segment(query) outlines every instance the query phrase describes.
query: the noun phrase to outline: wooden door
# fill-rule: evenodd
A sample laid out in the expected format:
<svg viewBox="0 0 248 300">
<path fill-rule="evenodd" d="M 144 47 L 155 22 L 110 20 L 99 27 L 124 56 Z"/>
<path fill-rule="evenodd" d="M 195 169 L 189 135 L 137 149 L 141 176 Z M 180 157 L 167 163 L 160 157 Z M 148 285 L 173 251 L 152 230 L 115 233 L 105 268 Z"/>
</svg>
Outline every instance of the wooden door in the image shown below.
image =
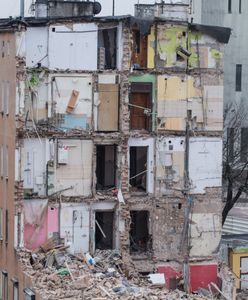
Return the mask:
<svg viewBox="0 0 248 300">
<path fill-rule="evenodd" d="M 146 113 L 146 109 L 150 109 L 150 94 L 148 93 L 132 93 L 131 96 L 131 102 L 130 115 L 131 121 L 130 125 L 131 129 L 136 130 L 142 130 L 140 129 L 150 130 L 150 115 Z"/>
<path fill-rule="evenodd" d="M 117 84 L 99 84 L 98 90 L 99 92 L 99 99 L 100 103 L 98 109 L 98 131 L 118 131 L 118 118 L 119 96 L 119 85 Z"/>
</svg>

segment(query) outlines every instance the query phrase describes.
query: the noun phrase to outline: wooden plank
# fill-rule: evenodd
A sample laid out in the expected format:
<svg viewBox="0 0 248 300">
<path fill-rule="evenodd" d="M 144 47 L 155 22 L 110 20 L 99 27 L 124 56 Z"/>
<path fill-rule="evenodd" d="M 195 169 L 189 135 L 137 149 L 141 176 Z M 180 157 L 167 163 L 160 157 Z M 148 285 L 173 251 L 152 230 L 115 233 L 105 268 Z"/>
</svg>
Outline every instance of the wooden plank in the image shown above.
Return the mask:
<svg viewBox="0 0 248 300">
<path fill-rule="evenodd" d="M 73 90 L 71 94 L 71 96 L 67 106 L 66 112 L 68 113 L 72 113 L 72 112 L 75 108 L 77 100 L 78 100 L 79 92 L 80 91 Z"/>
<path fill-rule="evenodd" d="M 99 97 L 100 103 L 98 107 L 98 131 L 117 131 L 118 129 L 118 119 L 119 97 L 119 85 L 117 84 L 99 84 L 98 89 L 99 93 Z"/>
</svg>

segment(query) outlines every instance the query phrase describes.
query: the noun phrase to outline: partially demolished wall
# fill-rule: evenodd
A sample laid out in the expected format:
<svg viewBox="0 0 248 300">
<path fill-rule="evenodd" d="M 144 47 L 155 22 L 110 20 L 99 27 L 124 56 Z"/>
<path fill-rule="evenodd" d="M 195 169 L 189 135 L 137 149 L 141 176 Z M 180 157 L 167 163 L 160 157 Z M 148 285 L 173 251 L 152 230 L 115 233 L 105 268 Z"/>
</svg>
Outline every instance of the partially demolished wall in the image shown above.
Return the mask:
<svg viewBox="0 0 248 300">
<path fill-rule="evenodd" d="M 191 270 L 192 290 L 197 286 L 194 276 L 201 269 L 207 272 L 211 269 L 213 275 L 204 279 L 204 288 L 210 280 L 217 281 L 217 256 L 221 227 L 221 178 L 223 79 L 223 45 L 210 36 L 190 29 L 187 23 L 155 22 L 146 34 L 140 33 L 138 22 L 129 22 L 129 18 L 117 22 L 84 24 L 69 22 L 62 25 L 47 24 L 48 32 L 43 26 L 27 29 L 26 59 L 27 67 L 25 76 L 18 79 L 19 94 L 24 95 L 24 107 L 19 103 L 19 119 L 17 135 L 21 175 L 16 182 L 16 205 L 18 212 L 24 214 L 24 223 L 18 233 L 24 232 L 24 246 L 33 251 L 55 234 L 59 234 L 72 254 L 93 253 L 100 247 L 105 248 L 101 236 L 105 236 L 111 248 L 120 250 L 127 269 L 135 266 L 139 272 L 155 272 L 159 270 L 167 276 L 169 267 L 173 270 L 173 274 L 182 273 L 185 265 Z M 88 53 L 82 60 L 71 53 L 78 51 L 76 41 L 71 42 L 71 52 L 67 51 L 65 62 L 63 50 L 63 32 L 69 29 L 85 41 L 81 50 Z M 46 57 L 43 61 L 37 53 L 38 42 L 35 37 L 38 33 L 45 42 L 44 35 L 49 35 L 48 41 L 51 45 L 50 52 L 43 52 Z M 116 57 L 110 59 L 113 43 L 109 40 L 114 34 Z M 83 32 L 94 31 L 88 42 Z M 39 211 L 40 215 L 32 220 L 32 211 Z M 109 230 L 107 218 L 111 218 L 113 230 Z M 50 39 L 56 34 L 58 45 Z M 96 46 L 100 35 L 100 47 Z"/>
</svg>

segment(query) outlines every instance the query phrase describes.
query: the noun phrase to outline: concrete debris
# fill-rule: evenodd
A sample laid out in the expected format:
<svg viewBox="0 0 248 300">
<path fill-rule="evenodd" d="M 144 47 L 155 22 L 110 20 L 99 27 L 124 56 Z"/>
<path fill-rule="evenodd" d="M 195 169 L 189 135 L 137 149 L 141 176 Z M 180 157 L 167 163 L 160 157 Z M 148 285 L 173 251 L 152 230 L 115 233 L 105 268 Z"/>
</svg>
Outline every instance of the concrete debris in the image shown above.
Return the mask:
<svg viewBox="0 0 248 300">
<path fill-rule="evenodd" d="M 248 298 L 248 290 L 243 290 L 245 291 L 241 291 L 241 292 L 237 294 L 236 299 L 237 300 L 247 300 Z"/>
<path fill-rule="evenodd" d="M 33 286 L 36 286 L 36 292 L 40 293 L 44 299 L 48 300 L 61 299 L 59 300 L 74 299 L 94 300 L 121 299 L 126 300 L 137 299 L 158 300 L 162 299 L 166 300 L 187 299 L 211 299 L 200 295 L 188 295 L 182 291 L 177 290 L 170 292 L 164 287 L 154 285 L 148 281 L 148 277 L 139 274 L 135 272 L 129 273 L 127 278 L 125 272 L 124 263 L 120 254 L 117 250 L 97 250 L 94 259 L 94 265 L 89 263 L 85 255 L 72 255 L 67 253 L 65 247 L 57 246 L 47 252 L 43 251 L 44 246 L 35 252 L 27 251 L 19 251 L 18 255 L 25 273 L 31 278 Z"/>
</svg>

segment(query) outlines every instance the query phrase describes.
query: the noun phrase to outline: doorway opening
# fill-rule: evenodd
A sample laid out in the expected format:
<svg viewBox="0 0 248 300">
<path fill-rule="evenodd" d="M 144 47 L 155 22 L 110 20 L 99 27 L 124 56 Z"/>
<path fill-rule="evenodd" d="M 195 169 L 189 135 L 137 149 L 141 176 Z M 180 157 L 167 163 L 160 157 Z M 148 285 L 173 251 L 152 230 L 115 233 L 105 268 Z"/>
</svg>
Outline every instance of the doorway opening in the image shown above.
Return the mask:
<svg viewBox="0 0 248 300">
<path fill-rule="evenodd" d="M 146 252 L 149 248 L 149 229 L 148 225 L 149 219 L 149 212 L 147 211 L 131 211 L 130 213 L 131 217 L 131 221 L 130 240 L 130 253 L 142 253 Z"/>
<path fill-rule="evenodd" d="M 100 211 L 95 213 L 95 249 L 105 250 L 108 249 L 113 249 L 113 238 L 114 212 L 112 211 Z"/>
<path fill-rule="evenodd" d="M 133 191 L 147 191 L 147 159 L 148 147 L 143 146 L 139 146 L 137 147 L 130 147 L 130 184 L 131 186 Z"/>
<path fill-rule="evenodd" d="M 151 102 L 152 104 L 151 96 L 152 98 L 152 83 L 132 83 L 131 85 L 130 104 L 130 129 L 133 130 L 143 130 L 150 131 L 151 129 L 151 125 L 152 107 Z"/>
<path fill-rule="evenodd" d="M 116 146 L 114 145 L 97 145 L 96 148 L 97 163 L 96 168 L 96 176 L 97 180 L 96 187 L 97 190 L 106 190 L 115 187 L 116 183 Z"/>
</svg>

